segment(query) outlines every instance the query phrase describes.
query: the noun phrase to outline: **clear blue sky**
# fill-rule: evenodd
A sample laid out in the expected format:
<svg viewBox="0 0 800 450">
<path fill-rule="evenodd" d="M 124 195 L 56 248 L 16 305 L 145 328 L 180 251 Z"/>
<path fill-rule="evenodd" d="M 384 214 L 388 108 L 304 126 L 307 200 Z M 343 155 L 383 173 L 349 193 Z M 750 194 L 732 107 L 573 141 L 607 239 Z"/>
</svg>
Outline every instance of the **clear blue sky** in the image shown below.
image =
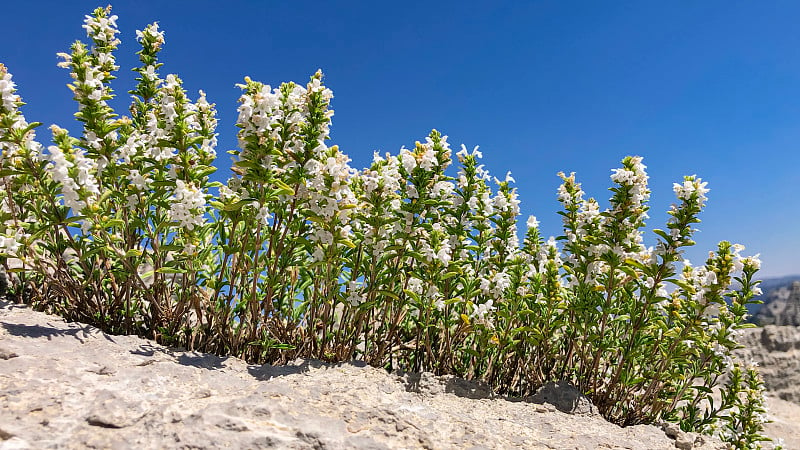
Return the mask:
<svg viewBox="0 0 800 450">
<path fill-rule="evenodd" d="M 700 264 L 720 239 L 746 244 L 746 253 L 762 253 L 764 277 L 799 273 L 800 167 L 800 1 L 565 2 L 559 1 L 432 2 L 238 1 L 118 1 L 112 4 L 122 33 L 118 62 L 122 69 L 114 87 L 124 105 L 133 80 L 135 31 L 156 20 L 167 34 L 161 73 L 179 73 L 193 99 L 201 88 L 218 107 L 222 175 L 229 165 L 225 151 L 236 146 L 234 123 L 239 90 L 233 86 L 246 75 L 274 86 L 288 80 L 303 82 L 319 67 L 325 72 L 327 85 L 334 91 L 332 139 L 353 159 L 352 165 L 360 169 L 370 162 L 373 150 L 396 152 L 403 145 L 410 146 L 434 128 L 448 135 L 454 147 L 480 145 L 488 169 L 500 178 L 510 169 L 517 181 L 524 216 L 536 214 L 546 235 L 561 234 L 556 197 L 557 171 L 576 171 L 588 194 L 607 204 L 609 175 L 625 155 L 642 155 L 651 177 L 652 207 L 648 228 L 663 228 L 669 204 L 673 202 L 672 183 L 694 173 L 709 181 L 710 197 L 690 260 Z M 80 1 L 8 1 L 3 5 L 0 56 L 18 83 L 28 119 L 70 127 L 75 106 L 66 87 L 68 71 L 56 67 L 56 52 L 66 51 L 74 39 L 86 39 L 81 20 L 99 3 Z"/>
</svg>

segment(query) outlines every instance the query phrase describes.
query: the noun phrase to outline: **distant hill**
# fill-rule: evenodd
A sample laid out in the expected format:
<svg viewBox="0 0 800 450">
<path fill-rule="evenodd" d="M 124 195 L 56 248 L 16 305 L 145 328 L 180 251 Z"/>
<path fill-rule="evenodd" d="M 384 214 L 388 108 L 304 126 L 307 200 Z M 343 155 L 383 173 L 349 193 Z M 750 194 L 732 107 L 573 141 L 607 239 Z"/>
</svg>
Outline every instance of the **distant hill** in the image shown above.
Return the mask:
<svg viewBox="0 0 800 450">
<path fill-rule="evenodd" d="M 800 326 L 800 274 L 778 278 L 766 279 L 760 284 L 763 294 L 757 298 L 765 303 L 759 305 L 751 305 L 749 309 L 751 316 L 750 321 L 762 326 L 767 324 Z"/>
</svg>

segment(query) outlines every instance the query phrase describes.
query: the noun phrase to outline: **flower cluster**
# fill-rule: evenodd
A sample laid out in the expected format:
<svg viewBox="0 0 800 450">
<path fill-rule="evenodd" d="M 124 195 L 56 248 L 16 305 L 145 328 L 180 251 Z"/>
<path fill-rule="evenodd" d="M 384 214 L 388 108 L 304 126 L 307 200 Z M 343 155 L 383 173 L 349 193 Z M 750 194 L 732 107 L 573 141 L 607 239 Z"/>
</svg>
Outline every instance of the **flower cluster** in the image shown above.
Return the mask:
<svg viewBox="0 0 800 450">
<path fill-rule="evenodd" d="M 23 103 L 20 96 L 16 94 L 16 85 L 12 80 L 13 76 L 4 65 L 0 63 L 0 96 L 2 100 L 0 107 L 0 122 L 2 126 L 0 130 L 0 160 L 12 167 L 20 168 L 22 158 L 28 157 L 34 159 L 38 157 L 42 148 L 41 144 L 37 141 L 34 129 L 38 124 L 29 124 L 19 109 Z"/>
<path fill-rule="evenodd" d="M 191 230 L 197 226 L 202 226 L 204 222 L 204 215 L 205 197 L 197 187 L 192 184 L 187 184 L 181 180 L 176 180 L 176 186 L 170 207 L 169 214 L 171 220 L 179 222 L 181 227 Z"/>
<path fill-rule="evenodd" d="M 99 192 L 99 188 L 94 176 L 95 169 L 90 159 L 86 158 L 81 149 L 76 149 L 71 153 L 66 154 L 56 145 L 48 147 L 47 159 L 52 163 L 47 168 L 54 181 L 61 185 L 63 197 L 62 198 L 63 204 L 77 214 L 81 213 L 85 207 L 92 203 Z"/>
<path fill-rule="evenodd" d="M 0 253 L 5 256 L 25 261 L 27 255 L 36 250 L 38 244 L 30 242 L 31 230 L 38 225 L 38 217 L 29 203 L 14 201 L 14 193 L 30 193 L 33 189 L 31 184 L 36 182 L 35 177 L 29 176 L 28 171 L 38 166 L 43 147 L 36 139 L 35 129 L 39 123 L 28 123 L 20 109 L 23 103 L 16 90 L 12 75 L 4 65 L 0 64 L 0 138 L 0 166 L 5 174 L 0 177 L 0 249 Z"/>
<path fill-rule="evenodd" d="M 15 94 L 15 84 L 12 80 L 12 76 L 3 65 L 2 76 L 0 76 L 0 99 L 2 99 L 2 107 L 7 111 L 11 111 L 17 108 L 21 98 Z"/>
</svg>

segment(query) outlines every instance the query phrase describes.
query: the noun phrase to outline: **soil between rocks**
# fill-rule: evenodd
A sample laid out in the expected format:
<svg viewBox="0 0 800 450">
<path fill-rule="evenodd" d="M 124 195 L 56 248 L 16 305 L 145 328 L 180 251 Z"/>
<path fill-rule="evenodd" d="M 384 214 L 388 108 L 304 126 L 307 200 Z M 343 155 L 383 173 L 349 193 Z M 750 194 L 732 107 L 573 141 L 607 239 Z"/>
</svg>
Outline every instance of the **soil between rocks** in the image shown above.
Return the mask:
<svg viewBox="0 0 800 450">
<path fill-rule="evenodd" d="M 93 327 L 40 313 L 23 306 L 0 300 L 0 450 L 31 448 L 195 449 L 216 448 L 369 449 L 411 448 L 450 449 L 523 448 L 528 449 L 617 449 L 726 448 L 721 442 L 692 434 L 682 433 L 647 425 L 622 428 L 605 421 L 585 399 L 574 398 L 574 393 L 554 385 L 553 391 L 523 400 L 495 396 L 486 387 L 452 377 L 437 377 L 430 374 L 390 374 L 357 362 L 328 365 L 313 361 L 299 361 L 287 366 L 254 366 L 237 359 L 171 349 L 137 337 L 107 335 Z"/>
</svg>

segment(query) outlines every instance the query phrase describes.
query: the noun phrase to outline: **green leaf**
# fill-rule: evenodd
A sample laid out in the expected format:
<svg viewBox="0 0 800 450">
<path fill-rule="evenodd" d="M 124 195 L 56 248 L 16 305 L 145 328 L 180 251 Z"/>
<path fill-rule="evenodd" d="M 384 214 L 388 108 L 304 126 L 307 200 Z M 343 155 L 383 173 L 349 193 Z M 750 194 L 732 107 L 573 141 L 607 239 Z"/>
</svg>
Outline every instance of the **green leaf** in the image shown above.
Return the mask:
<svg viewBox="0 0 800 450">
<path fill-rule="evenodd" d="M 64 220 L 64 223 L 68 224 L 72 223 L 76 223 L 88 217 L 84 216 L 80 215 L 82 216 L 75 216 L 69 217 Z"/>
<path fill-rule="evenodd" d="M 426 261 L 426 260 L 425 256 L 418 252 L 414 251 L 409 251 L 405 254 L 417 260 L 418 261 L 422 262 Z"/>
<path fill-rule="evenodd" d="M 280 180 L 275 180 L 275 185 L 278 190 L 279 195 L 280 194 L 287 195 L 294 195 L 294 189 Z"/>
<path fill-rule="evenodd" d="M 417 302 L 418 302 L 420 298 L 419 295 L 412 291 L 407 289 L 404 289 L 403 292 L 414 301 Z"/>
<path fill-rule="evenodd" d="M 119 219 L 111 219 L 103 223 L 103 228 L 122 227 L 125 223 L 123 220 Z"/>
<path fill-rule="evenodd" d="M 713 392 L 714 391 L 710 388 L 704 385 L 694 385 L 691 387 L 698 391 L 709 394 L 712 394 Z"/>
<path fill-rule="evenodd" d="M 145 279 L 154 275 L 155 272 L 151 270 L 152 271 L 148 271 L 141 274 L 140 277 L 143 279 Z"/>
<path fill-rule="evenodd" d="M 231 204 L 225 204 L 222 209 L 226 211 L 236 211 L 241 210 L 242 207 L 250 203 L 250 200 L 245 199 Z"/>
<path fill-rule="evenodd" d="M 356 246 L 351 240 L 344 238 L 337 241 L 337 242 L 342 244 L 352 249 L 356 248 Z"/>
<path fill-rule="evenodd" d="M 134 257 L 138 257 L 142 255 L 143 253 L 141 250 L 137 249 L 131 249 L 127 251 L 125 255 L 126 258 Z"/>
<path fill-rule="evenodd" d="M 23 135 L 32 130 L 42 125 L 42 123 L 40 122 L 31 122 L 33 123 L 29 123 L 27 127 L 22 131 L 22 135 Z"/>
<path fill-rule="evenodd" d="M 98 201 L 98 203 L 102 203 L 110 197 L 115 191 L 111 189 L 106 189 L 101 196 Z"/>
<path fill-rule="evenodd" d="M 169 274 L 187 273 L 185 269 L 180 269 L 169 267 L 162 267 L 155 270 L 156 273 Z"/>
<path fill-rule="evenodd" d="M 653 232 L 664 239 L 665 241 L 669 241 L 670 239 L 668 234 L 664 231 L 660 229 L 654 229 Z"/>
<path fill-rule="evenodd" d="M 399 297 L 395 292 L 387 290 L 378 290 L 377 293 L 381 295 L 389 297 L 395 300 L 399 300 L 400 298 Z"/>
<path fill-rule="evenodd" d="M 258 164 L 252 161 L 244 160 L 239 160 L 241 161 L 236 161 L 233 166 L 244 168 L 258 168 L 259 166 Z"/>
<path fill-rule="evenodd" d="M 214 167 L 212 166 L 198 166 L 194 173 L 194 177 L 197 178 L 203 177 L 211 174 L 216 172 L 218 170 Z"/>
<path fill-rule="evenodd" d="M 114 253 L 110 247 L 106 246 L 99 245 L 82 254 L 82 260 L 88 260 L 103 251 L 110 253 Z"/>
</svg>

